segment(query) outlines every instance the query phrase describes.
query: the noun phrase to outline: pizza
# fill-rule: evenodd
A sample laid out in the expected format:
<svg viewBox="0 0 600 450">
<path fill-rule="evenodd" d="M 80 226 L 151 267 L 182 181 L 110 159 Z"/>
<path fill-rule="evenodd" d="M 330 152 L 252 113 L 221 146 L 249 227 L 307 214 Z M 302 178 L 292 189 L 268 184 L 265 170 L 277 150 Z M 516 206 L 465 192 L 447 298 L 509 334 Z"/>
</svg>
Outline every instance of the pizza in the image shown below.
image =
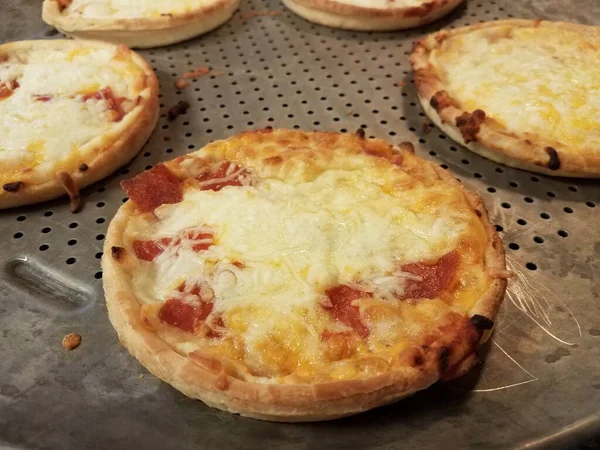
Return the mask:
<svg viewBox="0 0 600 450">
<path fill-rule="evenodd" d="M 401 399 L 438 381 L 462 375 L 477 362 L 476 349 L 489 334 L 505 291 L 507 274 L 502 244 L 488 220 L 481 199 L 440 168 L 415 156 L 410 143 L 395 147 L 380 140 L 354 135 L 267 129 L 245 133 L 214 142 L 200 150 L 159 165 L 121 184 L 130 198 L 117 213 L 108 230 L 102 264 L 108 314 L 122 344 L 151 372 L 187 395 L 220 409 L 260 419 L 294 422 L 331 419 L 354 414 Z"/>
<path fill-rule="evenodd" d="M 146 48 L 161 46 L 180 42 L 211 31 L 229 20 L 239 6 L 239 0 L 135 0 L 43 0 L 43 20 L 48 24 L 55 27 L 62 33 L 70 37 L 88 39 L 97 39 L 115 43 L 122 43 L 131 47 Z"/>
<path fill-rule="evenodd" d="M 411 28 L 427 24 L 447 14 L 455 8 L 463 0 L 283 0 L 283 2 L 290 10 L 309 21 L 330 27 L 362 31 L 387 31 Z"/>
<path fill-rule="evenodd" d="M 107 176 L 134 157 L 148 139 L 157 121 L 158 107 L 158 82 L 154 73 L 143 58 L 125 47 L 99 42 L 76 42 L 67 40 L 11 42 L 0 46 L 0 165 L 0 209 L 39 202 L 67 194 L 71 197 L 72 210 L 80 208 L 79 189 Z"/>
<path fill-rule="evenodd" d="M 600 177 L 600 72 L 596 69 L 600 64 L 600 28 L 569 23 L 525 20 L 504 20 L 484 23 L 452 30 L 443 30 L 428 36 L 416 44 L 410 58 L 413 67 L 415 84 L 422 105 L 426 113 L 448 136 L 475 153 L 508 166 L 549 175 L 576 177 Z"/>
</svg>

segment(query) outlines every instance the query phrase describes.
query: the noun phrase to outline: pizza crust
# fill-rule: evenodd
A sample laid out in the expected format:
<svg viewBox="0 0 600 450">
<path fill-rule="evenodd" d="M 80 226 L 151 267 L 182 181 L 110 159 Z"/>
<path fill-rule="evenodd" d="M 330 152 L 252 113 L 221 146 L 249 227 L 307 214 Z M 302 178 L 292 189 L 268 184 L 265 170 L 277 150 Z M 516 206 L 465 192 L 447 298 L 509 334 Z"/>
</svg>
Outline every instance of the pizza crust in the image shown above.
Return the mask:
<svg viewBox="0 0 600 450">
<path fill-rule="evenodd" d="M 362 31 L 386 31 L 406 29 L 428 24 L 447 14 L 459 5 L 462 0 L 432 0 L 425 2 L 421 6 L 409 7 L 378 8 L 357 6 L 336 0 L 283 0 L 284 5 L 298 15 L 309 21 L 334 28 Z"/>
<path fill-rule="evenodd" d="M 496 121 L 486 116 L 477 128 L 474 139 L 466 138 L 457 123 L 458 118 L 471 116 L 472 112 L 465 111 L 458 106 L 459 102 L 448 95 L 441 75 L 430 62 L 431 52 L 439 47 L 443 41 L 451 37 L 482 29 L 498 27 L 547 27 L 558 30 L 564 28 L 600 38 L 600 30 L 593 27 L 567 23 L 513 19 L 509 20 L 489 22 L 456 29 L 439 31 L 428 36 L 415 44 L 410 59 L 414 73 L 415 85 L 421 105 L 429 118 L 452 139 L 477 154 L 491 160 L 515 168 L 555 176 L 593 178 L 600 178 L 600 153 L 589 149 L 572 152 L 567 145 L 548 141 L 546 137 L 530 133 L 512 133 Z"/>
<path fill-rule="evenodd" d="M 62 15 L 58 0 L 44 0 L 42 16 L 46 23 L 56 28 L 66 36 L 79 39 L 96 39 L 117 44 L 121 43 L 134 48 L 150 48 L 168 45 L 183 41 L 206 33 L 220 26 L 230 19 L 239 6 L 240 0 L 215 0 L 210 4 L 190 12 L 178 14 L 173 14 L 167 17 L 145 18 L 87 18 Z"/>
<path fill-rule="evenodd" d="M 120 342 L 151 372 L 191 398 L 199 399 L 212 407 L 258 419 L 282 422 L 296 422 L 329 420 L 351 415 L 395 402 L 429 386 L 440 378 L 442 369 L 436 358 L 427 358 L 424 364 L 418 367 L 404 366 L 366 378 L 308 384 L 285 384 L 250 382 L 228 375 L 219 360 L 209 357 L 195 358 L 182 354 L 142 323 L 140 316 L 140 303 L 132 287 L 131 276 L 127 273 L 133 256 L 124 255 L 123 249 L 126 245 L 123 239 L 128 223 L 138 213 L 133 203 L 129 201 L 121 207 L 110 225 L 105 242 L 102 264 L 105 294 L 109 318 L 119 336 Z M 507 275 L 502 244 L 489 220 L 481 198 L 463 187 L 449 174 L 432 163 L 421 161 L 425 170 L 433 171 L 441 179 L 461 187 L 468 202 L 481 220 L 488 238 L 485 260 L 486 271 L 492 279 L 486 292 L 476 302 L 468 315 L 479 314 L 491 319 L 495 317 L 504 295 Z M 467 370 L 478 361 L 472 351 L 479 343 L 462 341 L 460 335 L 443 336 L 429 345 L 431 349 L 447 350 L 445 365 Z M 306 133 L 281 130 L 271 133 L 289 133 L 289 145 L 304 145 L 308 139 L 330 139 L 333 133 Z M 244 133 L 262 142 L 271 134 L 258 131 Z M 395 152 L 403 155 L 410 151 L 409 147 L 396 148 Z M 411 358 L 410 348 L 400 354 L 398 358 Z"/>
<path fill-rule="evenodd" d="M 140 69 L 142 74 L 133 81 L 134 87 L 138 95 L 137 105 L 123 117 L 117 126 L 105 134 L 98 136 L 79 150 L 81 158 L 85 163 L 83 168 L 80 162 L 75 162 L 65 170 L 70 175 L 78 190 L 106 177 L 131 160 L 139 151 L 150 137 L 158 119 L 158 81 L 152 69 L 142 57 L 123 46 L 118 48 L 121 57 L 128 59 Z M 41 202 L 67 194 L 54 169 L 42 172 L 34 169 L 25 175 L 23 186 L 14 192 L 0 191 L 0 209 Z M 0 46 L 0 53 L 11 53 L 25 51 L 31 48 L 53 50 L 72 50 L 94 48 L 116 48 L 113 44 L 95 41 L 86 41 L 48 40 L 46 41 L 24 41 L 10 43 Z"/>
</svg>

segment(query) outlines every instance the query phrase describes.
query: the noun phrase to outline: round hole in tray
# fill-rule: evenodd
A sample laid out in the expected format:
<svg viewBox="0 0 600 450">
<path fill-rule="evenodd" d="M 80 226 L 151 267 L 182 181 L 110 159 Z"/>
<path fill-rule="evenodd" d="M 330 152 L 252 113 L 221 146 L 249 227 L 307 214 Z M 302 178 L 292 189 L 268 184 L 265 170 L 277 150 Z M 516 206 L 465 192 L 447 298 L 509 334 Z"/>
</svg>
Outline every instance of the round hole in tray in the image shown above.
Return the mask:
<svg viewBox="0 0 600 450">
<path fill-rule="evenodd" d="M 527 263 L 526 264 L 526 268 L 532 271 L 533 271 L 537 270 L 537 265 L 535 263 L 529 262 Z"/>
</svg>

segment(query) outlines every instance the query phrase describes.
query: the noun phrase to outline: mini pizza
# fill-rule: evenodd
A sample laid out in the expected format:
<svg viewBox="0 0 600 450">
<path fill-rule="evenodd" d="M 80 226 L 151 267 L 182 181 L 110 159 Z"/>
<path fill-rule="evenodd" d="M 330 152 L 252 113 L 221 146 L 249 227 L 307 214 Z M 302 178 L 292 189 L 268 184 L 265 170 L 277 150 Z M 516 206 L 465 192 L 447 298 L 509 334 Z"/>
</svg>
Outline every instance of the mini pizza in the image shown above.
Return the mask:
<svg viewBox="0 0 600 450">
<path fill-rule="evenodd" d="M 140 56 L 125 47 L 99 42 L 76 42 L 68 40 L 12 42 L 0 46 L 0 168 L 0 209 L 39 202 L 67 194 L 71 197 L 73 211 L 79 209 L 79 189 L 108 175 L 134 157 L 148 139 L 156 123 L 158 110 L 158 81 L 152 70 Z"/>
<path fill-rule="evenodd" d="M 239 0 L 139 0 L 135 1 L 125 0 L 43 0 L 43 20 L 56 28 L 62 33 L 70 37 L 88 39 L 97 39 L 115 43 L 122 43 L 130 47 L 145 48 L 161 46 L 183 41 L 211 31 L 229 20 L 239 6 Z"/>
<path fill-rule="evenodd" d="M 519 20 L 489 22 L 454 30 L 445 30 L 432 34 L 416 44 L 410 58 L 414 71 L 415 85 L 425 112 L 447 135 L 476 154 L 509 166 L 550 175 L 576 177 L 600 177 L 600 28 L 559 22 Z"/>
<path fill-rule="evenodd" d="M 411 28 L 427 24 L 447 14 L 455 8 L 463 0 L 283 0 L 283 2 L 290 10 L 309 21 L 330 27 L 362 31 L 387 31 Z"/>
<path fill-rule="evenodd" d="M 278 421 L 312 421 L 343 417 L 399 400 L 438 381 L 462 375 L 477 362 L 476 349 L 488 335 L 505 292 L 507 271 L 501 242 L 489 222 L 481 199 L 439 168 L 416 157 L 409 143 L 396 148 L 382 141 L 355 135 L 263 129 L 209 144 L 201 150 L 157 166 L 121 184 L 129 196 L 109 227 L 102 264 L 109 317 L 124 346 L 150 371 L 185 394 L 217 408 L 255 418 Z"/>
</svg>

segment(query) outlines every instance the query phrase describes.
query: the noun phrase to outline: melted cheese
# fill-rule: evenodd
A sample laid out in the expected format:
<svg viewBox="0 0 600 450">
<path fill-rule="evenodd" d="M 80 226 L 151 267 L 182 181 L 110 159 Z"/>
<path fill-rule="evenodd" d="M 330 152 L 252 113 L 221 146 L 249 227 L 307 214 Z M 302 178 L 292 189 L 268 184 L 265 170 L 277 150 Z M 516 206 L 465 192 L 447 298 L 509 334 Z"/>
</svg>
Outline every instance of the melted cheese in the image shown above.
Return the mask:
<svg viewBox="0 0 600 450">
<path fill-rule="evenodd" d="M 73 0 L 70 6 L 63 11 L 63 14 L 72 15 L 79 15 L 86 18 L 101 18 L 105 17 L 126 18 L 137 18 L 141 17 L 154 18 L 169 14 L 180 14 L 206 7 L 215 4 L 214 0 L 171 0 L 167 1 L 163 0 Z"/>
<path fill-rule="evenodd" d="M 181 283 L 209 286 L 214 294 L 213 314 L 222 316 L 229 332 L 241 338 L 245 349 L 244 362 L 258 378 L 284 377 L 293 372 L 297 377 L 308 376 L 324 364 L 321 337 L 323 331 L 346 331 L 350 329 L 334 319 L 321 305 L 326 300 L 325 291 L 334 285 L 360 283 L 361 288 L 374 293 L 374 298 L 356 302 L 367 322 L 381 308 L 393 307 L 395 313 L 384 320 L 378 320 L 362 350 L 363 354 L 381 353 L 384 358 L 371 365 L 360 359 L 335 362 L 336 375 L 321 373 L 325 377 L 343 378 L 381 368 L 412 337 L 423 331 L 423 323 L 406 324 L 402 317 L 402 307 L 392 294 L 402 294 L 406 280 L 417 277 L 399 270 L 403 264 L 438 258 L 457 247 L 469 235 L 477 254 L 486 243 L 485 233 L 458 188 L 444 182 L 403 191 L 391 189 L 401 172 L 389 167 L 373 166 L 363 154 L 352 169 L 341 169 L 341 161 L 331 161 L 330 167 L 308 181 L 301 175 L 285 179 L 265 178 L 253 186 L 226 187 L 216 192 L 187 188 L 182 203 L 161 205 L 155 212 L 159 222 L 136 216 L 127 230 L 130 239 L 154 239 L 185 236 L 185 230 L 208 227 L 214 232 L 214 245 L 202 252 L 192 251 L 193 242 L 184 239 L 176 245 L 172 244 L 151 263 L 141 263 L 133 275 L 133 289 L 143 303 L 165 302 L 170 297 L 193 303 L 193 295 L 177 290 Z M 473 290 L 480 294 L 487 280 L 480 276 Z M 463 302 L 467 309 L 477 297 L 471 297 Z M 190 352 L 196 346 L 187 342 L 184 350 Z M 355 366 L 365 363 L 361 370 Z"/>
<path fill-rule="evenodd" d="M 479 108 L 515 133 L 530 132 L 572 148 L 584 148 L 600 151 L 600 46 L 584 36 L 573 31 L 542 28 L 514 28 L 507 37 L 496 29 L 485 29 L 455 36 L 443 42 L 440 49 L 432 52 L 431 61 L 443 74 L 448 93 L 470 111 Z"/>
<path fill-rule="evenodd" d="M 110 122 L 106 113 L 107 107 L 105 100 L 90 99 L 85 102 L 82 97 L 110 85 L 116 98 L 130 96 L 127 81 L 110 65 L 116 51 L 112 49 L 86 49 L 65 50 L 32 50 L 27 53 L 26 59 L 13 57 L 0 64 L 0 83 L 15 79 L 20 85 L 10 97 L 0 100 L 0 164 L 4 178 L 18 172 L 39 166 L 40 172 L 52 167 L 55 163 L 64 159 L 95 138 L 115 127 L 116 123 Z M 36 101 L 38 95 L 51 96 L 50 101 Z"/>
</svg>

